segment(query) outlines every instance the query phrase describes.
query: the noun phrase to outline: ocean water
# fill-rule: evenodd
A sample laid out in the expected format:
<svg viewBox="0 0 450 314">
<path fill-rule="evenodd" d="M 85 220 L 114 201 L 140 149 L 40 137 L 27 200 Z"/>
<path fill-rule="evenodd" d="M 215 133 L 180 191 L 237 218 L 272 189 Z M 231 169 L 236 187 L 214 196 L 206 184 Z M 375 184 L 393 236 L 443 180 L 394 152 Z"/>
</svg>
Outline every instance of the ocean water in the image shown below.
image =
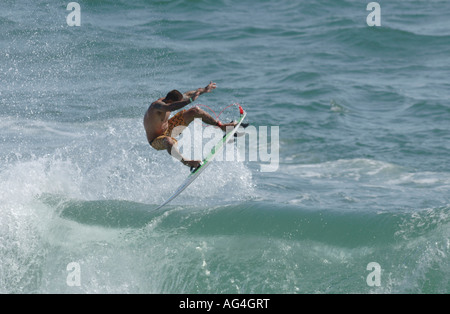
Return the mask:
<svg viewBox="0 0 450 314">
<path fill-rule="evenodd" d="M 147 0 L 80 0 L 82 26 L 68 27 L 66 3 L 52 0 L 24 1 L 2 0 L 0 10 L 0 293 L 209 293 L 450 293 L 450 122 L 450 2 L 442 0 L 381 1 L 381 27 L 369 27 L 366 22 L 368 1 L 344 0 L 329 1 Z M 141 119 L 150 103 L 174 88 L 186 91 L 207 85 L 211 80 L 218 84 L 217 90 L 198 99 L 196 103 L 206 105 L 216 112 L 233 103 L 240 102 L 248 112 L 248 120 L 254 127 L 279 127 L 279 136 L 270 143 L 279 146 L 279 163 L 275 172 L 262 171 L 263 160 L 216 161 L 164 211 L 152 212 L 188 176 L 188 170 L 165 153 L 152 150 L 147 143 Z M 229 107 L 220 118 L 231 119 L 238 113 Z M 379 279 L 377 285 L 369 284 L 374 275 Z M 367 267 L 376 262 L 379 269 Z"/>
</svg>

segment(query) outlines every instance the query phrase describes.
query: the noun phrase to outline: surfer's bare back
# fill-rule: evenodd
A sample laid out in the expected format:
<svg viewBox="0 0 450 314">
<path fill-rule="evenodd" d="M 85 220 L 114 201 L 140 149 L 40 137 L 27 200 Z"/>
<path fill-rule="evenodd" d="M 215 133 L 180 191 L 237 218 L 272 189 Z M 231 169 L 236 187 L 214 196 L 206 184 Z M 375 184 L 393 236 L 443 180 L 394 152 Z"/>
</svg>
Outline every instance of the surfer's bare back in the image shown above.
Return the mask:
<svg viewBox="0 0 450 314">
<path fill-rule="evenodd" d="M 206 112 L 197 106 L 179 111 L 173 117 L 169 119 L 171 112 L 179 110 L 196 100 L 202 94 L 211 92 L 216 88 L 216 84 L 212 82 L 206 86 L 207 87 L 187 92 L 183 94 L 177 90 L 173 90 L 164 97 L 157 100 L 150 105 L 144 117 L 144 125 L 149 143 L 155 150 L 165 150 L 171 155 L 185 165 L 194 168 L 198 168 L 202 162 L 197 160 L 187 160 L 182 156 L 177 147 L 177 141 L 175 137 L 179 136 L 186 127 L 196 118 L 200 118 L 204 123 L 221 128 L 225 133 L 227 127 L 233 127 L 237 124 L 235 122 L 224 124 L 215 119 Z"/>
</svg>

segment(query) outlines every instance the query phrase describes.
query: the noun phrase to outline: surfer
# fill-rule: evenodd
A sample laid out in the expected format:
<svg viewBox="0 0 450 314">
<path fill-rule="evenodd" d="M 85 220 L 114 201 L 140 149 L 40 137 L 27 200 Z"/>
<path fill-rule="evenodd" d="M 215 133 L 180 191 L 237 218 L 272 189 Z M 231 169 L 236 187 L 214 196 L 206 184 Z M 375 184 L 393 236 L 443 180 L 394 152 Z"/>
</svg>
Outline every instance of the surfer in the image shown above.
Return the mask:
<svg viewBox="0 0 450 314">
<path fill-rule="evenodd" d="M 196 100 L 200 95 L 211 92 L 217 87 L 215 83 L 211 82 L 206 87 L 187 92 L 183 94 L 177 90 L 172 90 L 164 97 L 157 100 L 150 105 L 144 117 L 144 125 L 148 141 L 151 147 L 157 150 L 165 150 L 172 156 L 187 166 L 195 169 L 201 166 L 201 161 L 185 159 L 178 150 L 176 137 L 180 135 L 185 128 L 196 118 L 200 118 L 205 123 L 219 128 L 226 132 L 227 128 L 236 126 L 236 122 L 224 124 L 214 118 L 206 112 L 197 106 L 193 107 L 188 110 L 184 109 L 175 114 L 172 118 L 169 119 L 171 112 L 179 110 Z"/>
</svg>

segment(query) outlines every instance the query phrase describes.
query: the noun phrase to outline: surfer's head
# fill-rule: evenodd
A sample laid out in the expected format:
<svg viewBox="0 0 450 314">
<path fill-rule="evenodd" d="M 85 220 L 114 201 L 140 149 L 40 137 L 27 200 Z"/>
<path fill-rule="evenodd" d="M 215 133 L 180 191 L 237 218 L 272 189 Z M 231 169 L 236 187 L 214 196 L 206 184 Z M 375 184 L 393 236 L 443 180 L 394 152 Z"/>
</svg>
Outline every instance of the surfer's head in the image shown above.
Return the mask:
<svg viewBox="0 0 450 314">
<path fill-rule="evenodd" d="M 183 100 L 183 94 L 177 90 L 171 90 L 167 95 L 164 102 L 169 103 L 175 102 Z"/>
</svg>

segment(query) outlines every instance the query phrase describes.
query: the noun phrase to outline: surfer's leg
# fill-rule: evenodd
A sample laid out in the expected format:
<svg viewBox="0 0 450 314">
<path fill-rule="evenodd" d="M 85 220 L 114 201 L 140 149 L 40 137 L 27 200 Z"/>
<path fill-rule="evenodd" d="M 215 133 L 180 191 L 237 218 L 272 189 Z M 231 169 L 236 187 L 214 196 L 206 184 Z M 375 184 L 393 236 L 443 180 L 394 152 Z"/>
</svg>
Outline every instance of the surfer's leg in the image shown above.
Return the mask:
<svg viewBox="0 0 450 314">
<path fill-rule="evenodd" d="M 190 109 L 185 111 L 183 115 L 184 120 L 187 125 L 189 124 L 197 118 L 202 119 L 202 122 L 214 126 L 221 128 L 225 133 L 227 131 L 227 127 L 234 127 L 237 123 L 235 122 L 224 124 L 220 122 L 221 121 L 215 119 L 209 114 L 205 111 L 197 106 L 195 106 Z"/>
<path fill-rule="evenodd" d="M 177 140 L 171 137 L 164 137 L 164 139 L 162 139 L 161 143 L 165 148 L 170 155 L 185 165 L 192 168 L 197 168 L 201 165 L 201 161 L 185 159 L 178 150 L 177 145 L 178 144 Z"/>
<path fill-rule="evenodd" d="M 159 151 L 165 150 L 171 155 L 178 160 L 182 160 L 183 157 L 181 155 L 177 148 L 177 140 L 171 137 L 167 136 L 161 136 L 152 141 L 151 146 L 155 149 Z"/>
<path fill-rule="evenodd" d="M 163 140 L 163 144 L 168 153 L 173 157 L 178 160 L 181 161 L 183 158 L 177 147 L 177 141 L 173 138 L 169 137 L 165 137 Z"/>
</svg>

